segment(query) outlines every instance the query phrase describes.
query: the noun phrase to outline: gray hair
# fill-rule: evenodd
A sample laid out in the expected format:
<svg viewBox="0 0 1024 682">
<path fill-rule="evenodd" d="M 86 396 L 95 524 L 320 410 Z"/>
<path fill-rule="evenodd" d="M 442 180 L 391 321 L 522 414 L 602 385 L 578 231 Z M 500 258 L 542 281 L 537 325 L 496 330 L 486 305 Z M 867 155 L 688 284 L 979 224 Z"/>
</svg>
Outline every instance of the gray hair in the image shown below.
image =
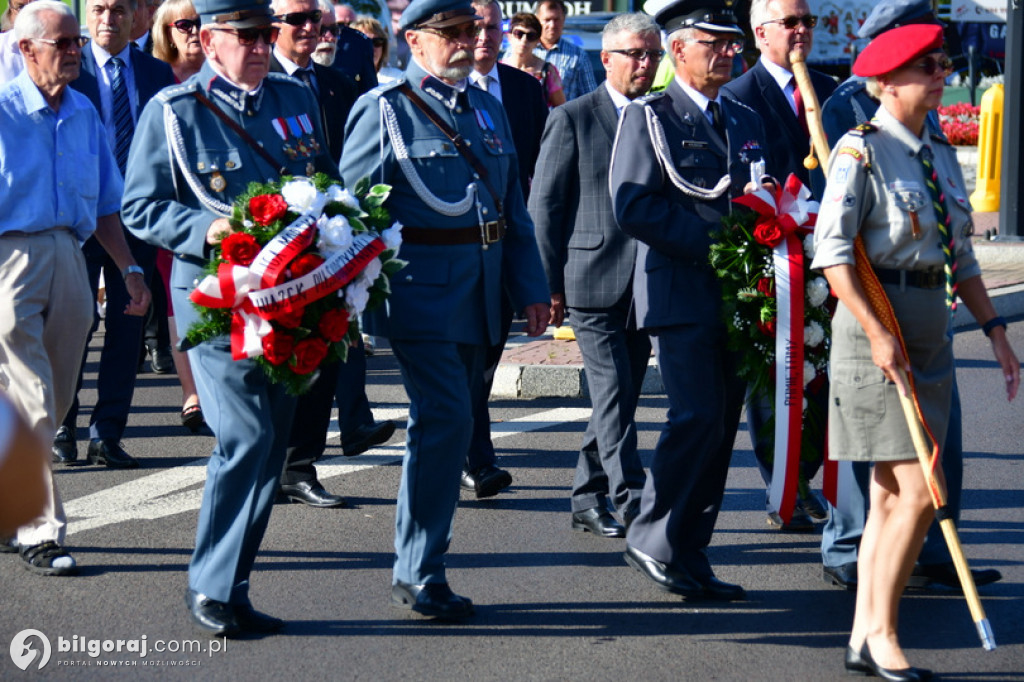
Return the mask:
<svg viewBox="0 0 1024 682">
<path fill-rule="evenodd" d="M 751 0 L 749 12 L 751 32 L 756 34 L 756 28 L 762 25 L 769 20 L 768 4 L 773 0 Z"/>
<path fill-rule="evenodd" d="M 471 4 L 474 7 L 482 9 L 487 7 L 491 5 L 496 5 L 499 12 L 499 16 L 504 16 L 501 5 L 497 0 L 472 0 Z"/>
<path fill-rule="evenodd" d="M 612 49 L 613 39 L 623 32 L 632 35 L 660 35 L 660 30 L 658 26 L 650 15 L 638 12 L 618 14 L 607 23 L 602 32 L 602 51 Z"/>
<path fill-rule="evenodd" d="M 318 7 L 321 11 L 323 15 L 330 15 L 333 19 L 333 4 L 328 0 L 318 0 Z"/>
<path fill-rule="evenodd" d="M 43 37 L 46 28 L 38 15 L 43 12 L 52 12 L 61 17 L 65 16 L 76 17 L 69 6 L 55 0 L 37 0 L 26 5 L 18 14 L 15 20 L 13 31 L 17 40 L 37 38 Z"/>
</svg>

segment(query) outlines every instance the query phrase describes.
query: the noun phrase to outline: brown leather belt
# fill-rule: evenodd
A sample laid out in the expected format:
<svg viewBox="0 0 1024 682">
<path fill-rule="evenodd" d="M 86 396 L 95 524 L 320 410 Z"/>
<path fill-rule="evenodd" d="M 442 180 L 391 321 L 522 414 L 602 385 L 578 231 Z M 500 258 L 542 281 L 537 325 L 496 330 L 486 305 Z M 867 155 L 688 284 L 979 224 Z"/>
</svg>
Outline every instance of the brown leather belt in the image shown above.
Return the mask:
<svg viewBox="0 0 1024 682">
<path fill-rule="evenodd" d="M 946 282 L 944 272 L 940 270 L 903 270 L 874 268 L 880 282 L 887 284 L 906 286 L 928 289 L 935 289 L 944 287 Z"/>
<path fill-rule="evenodd" d="M 401 234 L 403 243 L 422 245 L 433 245 L 446 246 L 468 244 L 492 244 L 498 242 L 505 236 L 506 228 L 504 218 L 476 226 L 450 229 L 403 226 Z"/>
</svg>

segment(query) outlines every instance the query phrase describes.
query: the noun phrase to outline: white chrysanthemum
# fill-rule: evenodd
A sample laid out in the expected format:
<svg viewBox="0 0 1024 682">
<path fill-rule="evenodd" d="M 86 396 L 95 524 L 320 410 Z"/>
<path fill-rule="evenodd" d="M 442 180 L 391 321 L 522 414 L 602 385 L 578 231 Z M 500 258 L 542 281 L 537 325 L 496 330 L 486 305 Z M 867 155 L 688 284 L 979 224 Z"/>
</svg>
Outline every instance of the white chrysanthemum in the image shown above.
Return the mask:
<svg viewBox="0 0 1024 682">
<path fill-rule="evenodd" d="M 328 201 L 337 202 L 342 204 L 351 209 L 357 210 L 361 209 L 358 199 L 347 189 L 333 183 L 328 189 L 327 194 Z"/>
<path fill-rule="evenodd" d="M 809 325 L 804 328 L 804 337 L 805 345 L 809 347 L 817 347 L 824 339 L 824 331 L 820 324 L 816 321 L 811 321 Z"/>
<path fill-rule="evenodd" d="M 818 307 L 822 305 L 828 297 L 829 287 L 827 281 L 824 277 L 816 277 L 806 284 L 807 299 L 812 307 Z"/>
<path fill-rule="evenodd" d="M 804 365 L 804 373 L 803 380 L 804 386 L 808 385 L 817 375 L 817 370 L 811 362 L 805 360 Z"/>
<path fill-rule="evenodd" d="M 358 277 L 345 288 L 345 301 L 352 317 L 357 317 L 361 315 L 369 301 L 369 288 L 362 277 Z"/>
<path fill-rule="evenodd" d="M 342 215 L 337 215 L 330 218 L 322 217 L 318 223 L 320 238 L 317 245 L 322 251 L 331 252 L 341 251 L 350 247 L 353 241 L 353 233 L 349 221 Z"/>
<path fill-rule="evenodd" d="M 359 275 L 360 279 L 365 282 L 366 286 L 369 287 L 376 281 L 382 270 L 382 263 L 378 258 L 374 258 Z"/>
<path fill-rule="evenodd" d="M 312 181 L 307 178 L 297 178 L 286 183 L 281 190 L 281 194 L 291 210 L 303 214 L 309 214 L 320 215 L 328 198 L 318 191 Z"/>
<path fill-rule="evenodd" d="M 805 254 L 807 259 L 813 260 L 815 252 L 814 243 L 814 236 L 813 232 L 805 237 L 803 245 Z"/>
<path fill-rule="evenodd" d="M 392 226 L 381 233 L 381 237 L 384 242 L 387 249 L 389 250 L 393 250 L 397 253 L 399 250 L 402 242 L 402 238 L 401 234 L 402 226 L 400 222 L 396 221 Z"/>
</svg>

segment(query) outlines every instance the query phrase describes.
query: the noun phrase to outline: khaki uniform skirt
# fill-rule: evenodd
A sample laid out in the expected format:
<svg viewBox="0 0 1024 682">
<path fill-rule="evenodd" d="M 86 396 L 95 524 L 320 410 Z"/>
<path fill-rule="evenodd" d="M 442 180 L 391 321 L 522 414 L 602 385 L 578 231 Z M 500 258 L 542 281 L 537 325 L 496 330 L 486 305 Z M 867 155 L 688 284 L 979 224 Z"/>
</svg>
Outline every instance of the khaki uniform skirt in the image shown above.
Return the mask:
<svg viewBox="0 0 1024 682">
<path fill-rule="evenodd" d="M 832 344 L 830 356 L 829 433 L 829 457 L 834 460 L 873 461 L 895 461 L 916 459 L 916 453 L 896 387 L 872 361 L 870 343 L 862 327 L 845 305 L 839 303 L 832 325 Z M 902 331 L 907 348 L 922 412 L 941 449 L 944 447 L 950 409 L 954 368 L 951 317 L 945 302 L 945 290 L 908 287 L 901 291 L 899 285 L 884 285 Z"/>
</svg>

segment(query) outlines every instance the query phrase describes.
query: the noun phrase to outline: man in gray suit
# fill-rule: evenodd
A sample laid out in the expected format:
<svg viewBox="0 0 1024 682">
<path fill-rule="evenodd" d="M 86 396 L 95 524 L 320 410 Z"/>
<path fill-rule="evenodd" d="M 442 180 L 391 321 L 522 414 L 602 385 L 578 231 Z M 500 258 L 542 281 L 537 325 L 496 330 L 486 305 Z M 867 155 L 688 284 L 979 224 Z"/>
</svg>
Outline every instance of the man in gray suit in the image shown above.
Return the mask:
<svg viewBox="0 0 1024 682">
<path fill-rule="evenodd" d="M 602 87 L 553 110 L 545 130 L 528 207 L 534 220 L 550 291 L 553 323 L 560 326 L 568 306 L 587 374 L 593 409 L 579 455 L 572 492 L 572 527 L 602 537 L 625 538 L 625 528 L 609 513 L 609 497 L 627 525 L 637 516 L 645 475 L 637 451 L 637 437 L 634 414 L 651 347 L 647 335 L 638 330 L 631 309 L 636 243 L 616 225 L 608 188 L 609 163 L 620 111 L 632 100 L 648 92 L 663 54 L 659 29 L 650 16 L 638 13 L 618 15 L 603 28 L 601 58 L 608 77 Z"/>
<path fill-rule="evenodd" d="M 637 516 L 628 529 L 626 561 L 662 589 L 690 598 L 743 599 L 743 588 L 717 580 L 706 555 L 722 499 L 744 392 L 743 382 L 736 378 L 734 355 L 726 350 L 726 330 L 721 318 L 721 288 L 708 261 L 711 233 L 731 208 L 731 199 L 744 192 L 754 163 L 764 159 L 765 135 L 761 118 L 746 106 L 720 97 L 719 88 L 729 80 L 733 60 L 743 46 L 743 34 L 722 0 L 677 0 L 659 9 L 654 18 L 668 34 L 676 75 L 664 93 L 630 104 L 623 112 L 610 165 L 610 191 L 615 218 L 623 230 L 638 240 L 634 293 L 638 325 L 651 335 L 669 402 L 668 416 L 657 445 Z"/>
</svg>

